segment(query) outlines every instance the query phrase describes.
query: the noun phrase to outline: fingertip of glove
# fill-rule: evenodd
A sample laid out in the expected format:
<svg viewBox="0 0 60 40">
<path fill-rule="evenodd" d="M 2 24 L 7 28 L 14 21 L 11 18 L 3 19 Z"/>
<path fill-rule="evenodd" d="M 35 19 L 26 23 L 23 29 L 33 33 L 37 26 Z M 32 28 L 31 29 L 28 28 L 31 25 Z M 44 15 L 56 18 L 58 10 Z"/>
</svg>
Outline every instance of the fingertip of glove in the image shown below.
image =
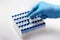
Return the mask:
<svg viewBox="0 0 60 40">
<path fill-rule="evenodd" d="M 43 19 L 46 19 L 48 17 L 46 16 L 39 16 Z"/>
</svg>

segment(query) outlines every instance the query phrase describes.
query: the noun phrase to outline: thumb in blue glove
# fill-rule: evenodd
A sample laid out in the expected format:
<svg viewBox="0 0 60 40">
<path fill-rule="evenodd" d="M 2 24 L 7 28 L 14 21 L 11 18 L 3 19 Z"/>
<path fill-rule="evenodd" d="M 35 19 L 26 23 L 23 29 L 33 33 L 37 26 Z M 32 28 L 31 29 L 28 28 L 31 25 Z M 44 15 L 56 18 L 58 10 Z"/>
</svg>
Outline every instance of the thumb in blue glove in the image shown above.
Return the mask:
<svg viewBox="0 0 60 40">
<path fill-rule="evenodd" d="M 43 18 L 41 19 L 52 18 L 59 18 L 60 16 L 60 6 L 51 4 L 45 2 L 41 2 L 39 3 L 34 7 L 32 9 L 28 15 L 26 15 L 32 19 L 36 16 L 39 15 L 39 17 Z"/>
</svg>

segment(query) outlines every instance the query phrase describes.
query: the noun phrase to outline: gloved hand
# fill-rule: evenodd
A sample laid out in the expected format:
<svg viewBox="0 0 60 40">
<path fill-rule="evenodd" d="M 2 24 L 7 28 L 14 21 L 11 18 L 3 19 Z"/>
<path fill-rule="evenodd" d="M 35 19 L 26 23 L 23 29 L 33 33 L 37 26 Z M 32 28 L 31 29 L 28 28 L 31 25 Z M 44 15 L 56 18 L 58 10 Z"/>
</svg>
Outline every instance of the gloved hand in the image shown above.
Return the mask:
<svg viewBox="0 0 60 40">
<path fill-rule="evenodd" d="M 39 15 L 39 17 L 43 18 L 41 19 L 52 18 L 59 18 L 60 16 L 60 6 L 51 4 L 45 2 L 41 2 L 39 3 L 34 7 L 32 9 L 28 15 L 27 16 L 33 19 L 35 16 Z"/>
</svg>

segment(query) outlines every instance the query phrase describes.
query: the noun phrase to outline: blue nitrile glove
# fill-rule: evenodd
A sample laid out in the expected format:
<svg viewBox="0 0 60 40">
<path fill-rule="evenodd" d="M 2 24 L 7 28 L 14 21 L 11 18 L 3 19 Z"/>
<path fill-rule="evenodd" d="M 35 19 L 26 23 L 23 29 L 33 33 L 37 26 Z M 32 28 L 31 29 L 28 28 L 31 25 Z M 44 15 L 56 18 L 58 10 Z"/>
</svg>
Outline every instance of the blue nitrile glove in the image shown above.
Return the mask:
<svg viewBox="0 0 60 40">
<path fill-rule="evenodd" d="M 33 19 L 36 15 L 40 15 L 38 16 L 42 18 L 42 19 L 51 18 L 59 18 L 60 16 L 60 6 L 51 4 L 45 2 L 41 2 L 39 3 L 33 8 L 32 9 L 28 15 L 27 16 Z"/>
</svg>

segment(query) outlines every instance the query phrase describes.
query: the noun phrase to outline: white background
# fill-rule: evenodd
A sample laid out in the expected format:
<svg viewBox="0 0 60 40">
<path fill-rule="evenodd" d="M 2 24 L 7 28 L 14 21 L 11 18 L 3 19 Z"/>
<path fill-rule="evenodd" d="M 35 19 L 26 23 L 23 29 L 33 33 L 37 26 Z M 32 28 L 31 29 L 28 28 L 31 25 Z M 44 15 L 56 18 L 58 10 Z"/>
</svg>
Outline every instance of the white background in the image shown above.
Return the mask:
<svg viewBox="0 0 60 40">
<path fill-rule="evenodd" d="M 14 25 L 11 17 L 13 14 L 15 14 L 15 13 L 20 13 L 21 12 L 27 11 L 30 10 L 32 7 L 33 6 L 39 2 L 41 1 L 44 1 L 52 4 L 60 5 L 60 0 L 0 0 L 0 40 L 21 40 L 20 36 L 17 34 L 17 32 L 15 31 L 13 26 Z M 46 28 L 47 28 L 47 30 L 52 30 L 53 29 L 53 30 L 56 30 L 55 33 L 58 33 L 56 31 L 60 32 L 60 18 L 57 19 L 46 19 L 46 20 L 44 20 L 46 22 Z M 50 40 L 56 40 L 57 39 L 51 38 L 51 36 L 47 36 L 47 34 L 45 34 L 45 36 L 43 35 L 41 36 L 41 38 L 38 37 L 38 39 L 35 40 L 40 40 L 41 39 L 41 40 L 45 40 L 46 39 L 46 40 L 49 40 L 50 39 Z M 31 40 L 33 40 L 32 38 Z M 57 34 L 56 37 L 57 37 Z M 49 33 L 49 32 L 48 32 Z M 50 34 L 49 34 L 50 35 Z M 47 37 L 48 37 L 48 38 Z M 59 38 L 59 37 L 58 37 Z M 35 39 L 35 38 L 34 38 Z M 59 40 L 59 39 L 58 39 Z"/>
</svg>

